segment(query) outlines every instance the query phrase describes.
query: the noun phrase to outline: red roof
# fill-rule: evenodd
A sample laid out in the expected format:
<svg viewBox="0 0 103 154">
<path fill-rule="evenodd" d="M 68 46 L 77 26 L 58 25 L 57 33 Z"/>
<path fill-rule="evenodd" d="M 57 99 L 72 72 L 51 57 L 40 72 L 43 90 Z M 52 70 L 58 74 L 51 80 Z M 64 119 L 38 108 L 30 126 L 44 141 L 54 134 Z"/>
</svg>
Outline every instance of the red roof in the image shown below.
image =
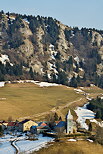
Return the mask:
<svg viewBox="0 0 103 154">
<path fill-rule="evenodd" d="M 40 126 L 47 126 L 47 124 L 43 122 Z"/>
<path fill-rule="evenodd" d="M 16 122 L 9 122 L 7 126 L 17 126 L 18 128 L 18 123 Z"/>
<path fill-rule="evenodd" d="M 61 121 L 55 121 L 56 125 L 57 124 Z"/>
</svg>

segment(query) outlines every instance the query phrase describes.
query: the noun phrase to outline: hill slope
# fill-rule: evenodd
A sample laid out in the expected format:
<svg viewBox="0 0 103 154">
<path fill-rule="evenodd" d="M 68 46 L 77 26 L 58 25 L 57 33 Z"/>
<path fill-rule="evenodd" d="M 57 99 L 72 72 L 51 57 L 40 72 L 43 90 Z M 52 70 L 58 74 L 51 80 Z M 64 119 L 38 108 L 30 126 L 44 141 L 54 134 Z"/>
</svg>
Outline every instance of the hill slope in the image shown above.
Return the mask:
<svg viewBox="0 0 103 154">
<path fill-rule="evenodd" d="M 32 83 L 15 83 L 13 84 L 6 84 L 4 87 L 0 88 L 0 114 L 1 120 L 6 119 L 7 119 L 10 117 L 12 117 L 14 119 L 23 118 L 25 117 L 30 118 L 30 116 L 33 117 L 33 115 L 39 116 L 39 114 L 45 112 L 43 119 L 45 116 L 48 112 L 49 111 L 55 107 L 55 108 L 57 107 L 66 105 L 66 104 L 75 100 L 79 100 L 82 96 L 81 95 L 76 93 L 73 88 L 68 88 L 64 86 L 60 86 L 44 87 L 40 87 Z"/>
<path fill-rule="evenodd" d="M 15 82 L 13 83 L 6 83 L 4 87 L 0 87 L 0 114 L 1 120 L 6 120 L 10 117 L 11 117 L 15 120 L 17 119 L 19 120 L 27 118 L 31 118 L 36 120 L 43 118 L 41 119 L 45 119 L 46 116 L 51 113 L 55 113 L 55 112 L 64 119 L 69 109 L 69 108 L 73 109 L 77 106 L 78 106 L 82 105 L 88 101 L 87 98 L 88 96 L 94 98 L 99 95 L 101 95 L 102 97 L 103 90 L 99 88 L 95 87 L 89 87 L 82 89 L 81 93 L 80 90 L 81 89 L 76 89 L 68 87 L 61 85 L 49 86 L 45 86 L 39 87 L 40 83 L 37 82 L 36 84 L 34 83 L 19 83 Z M 47 82 L 47 84 L 41 83 L 43 85 L 49 85 Z M 85 92 L 88 93 L 86 97 Z M 75 117 L 75 113 L 73 112 L 74 117 Z"/>
<path fill-rule="evenodd" d="M 91 83 L 95 84 L 103 88 L 103 83 L 102 78 L 103 74 L 102 69 L 103 71 L 103 31 L 98 30 L 94 29 L 88 29 L 86 28 L 78 29 L 78 27 L 72 28 L 64 25 L 60 22 L 50 17 L 30 16 L 16 14 L 14 13 L 9 13 L 5 14 L 2 10 L 0 13 L 0 74 L 0 80 L 4 80 L 27 79 L 32 79 L 44 81 L 54 82 L 76 87 L 81 86 L 87 85 Z"/>
</svg>

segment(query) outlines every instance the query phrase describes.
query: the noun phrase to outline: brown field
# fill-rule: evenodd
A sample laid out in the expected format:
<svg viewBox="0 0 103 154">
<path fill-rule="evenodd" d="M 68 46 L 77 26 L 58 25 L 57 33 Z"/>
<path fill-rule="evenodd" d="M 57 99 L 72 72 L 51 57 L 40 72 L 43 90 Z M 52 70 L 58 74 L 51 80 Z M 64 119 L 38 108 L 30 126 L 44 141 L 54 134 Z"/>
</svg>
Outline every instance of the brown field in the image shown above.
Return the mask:
<svg viewBox="0 0 103 154">
<path fill-rule="evenodd" d="M 87 87 L 83 88 L 83 91 L 86 91 L 84 92 L 89 93 L 89 97 L 97 98 L 95 97 L 100 96 L 103 94 L 103 89 L 102 89 L 98 87 L 94 86 L 92 87 Z"/>
<path fill-rule="evenodd" d="M 61 143 L 63 142 L 59 143 L 60 142 L 56 143 L 58 142 L 52 144 L 51 142 L 50 144 L 47 148 L 43 148 L 37 152 L 32 153 L 35 154 L 103 154 L 103 146 L 99 144 L 93 143 L 91 143 L 87 141 L 79 141 L 75 142 L 65 142 Z"/>
<path fill-rule="evenodd" d="M 42 88 L 32 83 L 16 83 L 14 84 L 6 84 L 5 87 L 0 88 L 0 120 L 6 120 L 10 117 L 11 117 L 15 120 L 16 119 L 21 120 L 25 118 L 31 118 L 36 120 L 36 117 L 40 116 L 43 118 L 44 118 L 48 111 L 57 109 L 57 111 L 60 115 L 65 115 L 69 109 L 69 108 L 73 109 L 77 106 L 83 105 L 88 100 L 86 100 L 84 95 L 82 94 L 77 94 L 74 90 L 74 88 L 69 88 L 65 86 L 44 87 L 42 87 Z M 93 94 L 98 95 L 102 93 L 103 91 L 102 89 L 95 87 L 90 87 L 88 88 L 84 88 L 83 91 L 87 92 L 91 95 Z"/>
<path fill-rule="evenodd" d="M 0 118 L 1 120 L 6 119 L 4 120 L 8 119 L 8 117 L 12 116 L 13 119 L 17 119 L 21 117 L 25 117 L 48 111 L 55 107 L 62 106 L 66 105 L 66 104 L 75 100 L 79 100 L 82 96 L 81 94 L 77 94 L 74 90 L 73 88 L 68 88 L 64 86 L 52 87 L 45 87 L 41 88 L 38 86 L 34 84 L 30 83 L 17 83 L 15 84 L 6 84 L 5 87 L 0 88 Z M 3 100 L 1 100 L 1 98 L 6 98 Z"/>
</svg>

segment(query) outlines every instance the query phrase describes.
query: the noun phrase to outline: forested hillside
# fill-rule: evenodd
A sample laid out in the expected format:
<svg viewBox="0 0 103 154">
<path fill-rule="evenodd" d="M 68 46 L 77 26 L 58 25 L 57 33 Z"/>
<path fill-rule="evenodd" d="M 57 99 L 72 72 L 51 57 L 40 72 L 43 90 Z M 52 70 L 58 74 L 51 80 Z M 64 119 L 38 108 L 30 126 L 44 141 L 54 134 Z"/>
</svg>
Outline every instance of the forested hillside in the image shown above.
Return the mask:
<svg viewBox="0 0 103 154">
<path fill-rule="evenodd" d="M 95 118 L 100 119 L 102 119 L 103 121 L 103 99 L 102 99 L 99 97 L 95 98 L 97 99 L 92 99 L 88 105 L 87 104 L 87 108 L 95 112 L 96 113 Z"/>
<path fill-rule="evenodd" d="M 53 82 L 75 87 L 80 86 L 86 86 L 91 83 L 103 88 L 103 31 L 89 28 L 90 29 L 84 28 L 80 29 L 77 27 L 71 27 L 64 25 L 59 21 L 50 17 L 44 17 L 36 16 L 38 17 L 27 15 L 23 15 L 12 13 L 4 13 L 2 10 L 0 13 L 0 81 L 6 80 L 27 79 L 31 79 L 43 81 Z"/>
</svg>

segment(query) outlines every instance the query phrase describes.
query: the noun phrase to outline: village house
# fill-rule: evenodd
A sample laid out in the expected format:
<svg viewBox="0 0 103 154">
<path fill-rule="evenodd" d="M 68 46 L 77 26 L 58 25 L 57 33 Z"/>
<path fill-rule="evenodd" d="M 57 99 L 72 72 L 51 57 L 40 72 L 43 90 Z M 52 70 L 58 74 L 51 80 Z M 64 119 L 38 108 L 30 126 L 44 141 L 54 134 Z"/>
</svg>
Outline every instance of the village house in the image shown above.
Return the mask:
<svg viewBox="0 0 103 154">
<path fill-rule="evenodd" d="M 7 128 L 8 122 L 3 121 L 1 124 L 2 126 L 2 130 L 8 129 Z"/>
<path fill-rule="evenodd" d="M 30 131 L 31 126 L 38 126 L 38 124 L 32 120 L 28 119 L 26 119 L 21 122 L 19 122 L 19 131 L 23 132 L 26 131 Z"/>
<path fill-rule="evenodd" d="M 66 122 L 65 121 L 62 121 L 58 122 L 58 124 L 54 127 L 54 131 L 59 133 L 63 133 L 65 131 L 66 127 Z"/>
<path fill-rule="evenodd" d="M 51 130 L 47 123 L 45 122 L 42 122 L 38 123 L 38 126 L 31 126 L 30 130 L 31 132 L 32 133 L 36 134 L 43 133 L 48 131 L 52 131 Z"/>
<path fill-rule="evenodd" d="M 18 130 L 19 126 L 18 122 L 8 122 L 7 129 L 7 130 L 11 131 Z"/>
</svg>

